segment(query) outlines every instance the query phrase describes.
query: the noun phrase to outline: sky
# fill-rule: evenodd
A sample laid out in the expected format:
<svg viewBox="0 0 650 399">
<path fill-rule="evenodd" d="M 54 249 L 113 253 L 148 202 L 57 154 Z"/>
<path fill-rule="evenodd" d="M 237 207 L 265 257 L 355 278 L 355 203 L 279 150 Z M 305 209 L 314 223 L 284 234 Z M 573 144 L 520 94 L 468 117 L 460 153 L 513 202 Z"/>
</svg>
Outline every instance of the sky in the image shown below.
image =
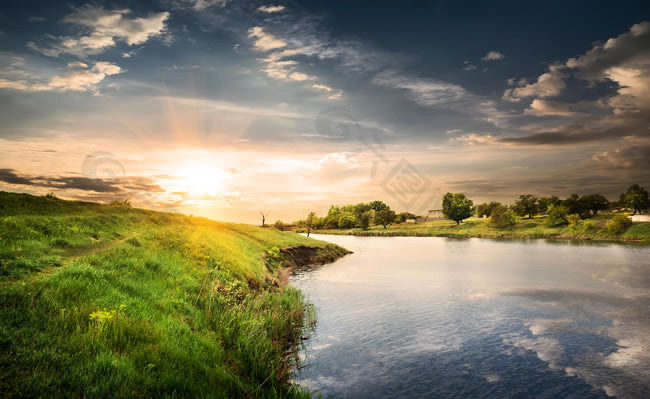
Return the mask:
<svg viewBox="0 0 650 399">
<path fill-rule="evenodd" d="M 332 205 L 382 199 L 396 210 L 421 214 L 438 207 L 445 191 L 464 192 L 477 203 L 489 200 L 511 202 L 521 194 L 558 195 L 601 193 L 614 200 L 630 184 L 650 185 L 650 3 L 642 1 L 404 1 L 400 2 L 188 0 L 119 1 L 83 2 L 22 1 L 0 11 L 0 190 L 40 194 L 52 192 L 61 198 L 107 202 L 127 198 L 136 206 L 211 217 L 220 220 L 259 224 L 261 211 L 271 220 L 295 221 L 313 210 L 322 215 Z"/>
</svg>

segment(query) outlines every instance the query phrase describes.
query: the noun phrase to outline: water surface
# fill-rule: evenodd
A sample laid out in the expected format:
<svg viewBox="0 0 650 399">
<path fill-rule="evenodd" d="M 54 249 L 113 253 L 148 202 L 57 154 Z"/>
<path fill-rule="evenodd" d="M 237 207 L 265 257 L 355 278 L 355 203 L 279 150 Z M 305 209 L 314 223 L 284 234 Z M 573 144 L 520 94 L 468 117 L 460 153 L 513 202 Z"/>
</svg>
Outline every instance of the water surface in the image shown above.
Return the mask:
<svg viewBox="0 0 650 399">
<path fill-rule="evenodd" d="M 328 397 L 372 398 L 383 397 L 531 397 L 604 398 L 610 396 L 629 398 L 647 398 L 650 392 L 650 247 L 615 244 L 551 242 L 541 240 L 525 241 L 400 237 L 364 237 L 323 235 L 314 237 L 344 246 L 355 253 L 332 264 L 308 271 L 297 271 L 291 283 L 305 292 L 317 309 L 318 323 L 303 352 L 304 366 L 297 374 L 297 382 Z"/>
</svg>

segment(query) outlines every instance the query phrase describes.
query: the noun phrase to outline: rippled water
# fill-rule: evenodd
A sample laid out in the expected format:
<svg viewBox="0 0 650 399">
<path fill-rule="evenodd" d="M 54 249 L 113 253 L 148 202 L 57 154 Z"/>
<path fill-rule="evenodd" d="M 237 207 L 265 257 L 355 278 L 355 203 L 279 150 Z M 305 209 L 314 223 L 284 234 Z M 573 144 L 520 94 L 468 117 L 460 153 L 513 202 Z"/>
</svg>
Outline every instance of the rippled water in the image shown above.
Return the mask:
<svg viewBox="0 0 650 399">
<path fill-rule="evenodd" d="M 383 397 L 549 397 L 601 397 L 650 398 L 650 247 L 613 244 L 494 240 L 396 237 L 315 236 L 355 251 L 353 255 L 314 270 L 296 272 L 291 283 L 305 292 L 317 309 L 318 324 L 303 353 L 305 367 L 297 375 L 297 382 L 311 390 L 318 390 L 328 397 L 372 398 Z"/>
</svg>

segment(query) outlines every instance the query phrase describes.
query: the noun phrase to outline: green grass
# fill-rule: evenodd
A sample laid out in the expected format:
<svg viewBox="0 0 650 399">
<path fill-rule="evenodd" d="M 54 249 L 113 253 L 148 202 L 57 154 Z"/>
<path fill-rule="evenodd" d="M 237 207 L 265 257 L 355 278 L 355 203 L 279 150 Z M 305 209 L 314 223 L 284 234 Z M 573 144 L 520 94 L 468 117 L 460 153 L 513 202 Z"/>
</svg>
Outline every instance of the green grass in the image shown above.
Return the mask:
<svg viewBox="0 0 650 399">
<path fill-rule="evenodd" d="M 532 219 L 519 218 L 514 226 L 503 228 L 494 228 L 489 225 L 489 219 L 477 218 L 471 218 L 458 225 L 453 221 L 445 220 L 437 220 L 416 224 L 396 224 L 389 226 L 385 229 L 381 226 L 374 226 L 365 231 L 359 228 L 345 229 L 320 230 L 315 233 L 369 236 L 431 236 L 464 237 L 509 238 L 546 238 L 569 239 L 618 240 L 650 241 L 650 223 L 644 222 L 636 222 L 624 233 L 620 235 L 614 235 L 607 232 L 606 224 L 612 218 L 614 214 L 600 214 L 591 219 L 591 229 L 584 226 L 572 230 L 568 225 L 555 226 L 551 227 L 545 225 L 545 216 L 539 216 Z"/>
<path fill-rule="evenodd" d="M 292 233 L 132 208 L 61 200 L 0 192 L 0 397 L 44 396 L 49 397 L 297 397 L 309 396 L 288 382 L 296 359 L 295 348 L 300 341 L 306 310 L 305 300 L 300 292 L 290 287 L 279 287 L 277 281 L 280 268 L 292 258 L 282 248 L 313 247 L 313 260 L 331 260 L 346 253 L 341 248 Z"/>
</svg>

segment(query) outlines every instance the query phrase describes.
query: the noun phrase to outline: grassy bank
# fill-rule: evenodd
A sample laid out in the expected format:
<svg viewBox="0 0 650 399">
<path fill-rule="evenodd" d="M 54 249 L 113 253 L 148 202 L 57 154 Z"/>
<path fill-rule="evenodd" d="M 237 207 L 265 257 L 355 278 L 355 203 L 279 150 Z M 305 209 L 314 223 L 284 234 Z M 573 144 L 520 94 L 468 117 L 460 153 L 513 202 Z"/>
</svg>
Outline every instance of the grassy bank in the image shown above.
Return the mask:
<svg viewBox="0 0 650 399">
<path fill-rule="evenodd" d="M 341 248 L 292 233 L 145 210 L 0 192 L 0 397 L 38 396 L 55 397 L 209 397 L 280 397 L 307 396 L 288 382 L 292 364 L 291 354 L 301 335 L 306 302 L 300 292 L 279 282 L 279 271 L 285 265 L 334 260 L 346 252 Z"/>
<path fill-rule="evenodd" d="M 650 242 L 650 223 L 634 223 L 625 233 L 618 235 L 609 233 L 606 224 L 612 218 L 613 214 L 600 214 L 591 219 L 591 227 L 581 226 L 573 229 L 566 225 L 548 227 L 545 223 L 545 217 L 536 217 L 532 219 L 519 218 L 514 226 L 503 228 L 494 228 L 489 225 L 489 219 L 473 218 L 466 220 L 459 225 L 452 221 L 446 220 L 437 220 L 416 224 L 397 224 L 389 226 L 385 229 L 381 226 L 374 226 L 367 230 L 363 230 L 359 228 L 345 229 L 320 230 L 315 233 L 367 236 L 428 236 L 461 237 L 510 238 L 543 238 L 589 240 L 622 240 Z"/>
</svg>

